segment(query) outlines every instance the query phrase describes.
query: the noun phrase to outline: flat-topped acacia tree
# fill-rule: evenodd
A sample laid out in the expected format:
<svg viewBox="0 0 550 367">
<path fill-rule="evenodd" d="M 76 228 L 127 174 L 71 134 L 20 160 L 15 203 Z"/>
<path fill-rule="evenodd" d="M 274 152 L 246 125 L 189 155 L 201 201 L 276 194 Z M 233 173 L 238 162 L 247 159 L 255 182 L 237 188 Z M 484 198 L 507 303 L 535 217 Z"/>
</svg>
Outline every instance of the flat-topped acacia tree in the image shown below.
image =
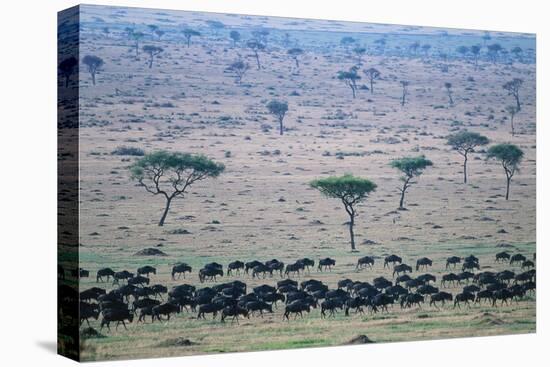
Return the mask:
<svg viewBox="0 0 550 367">
<path fill-rule="evenodd" d="M 432 161 L 425 158 L 425 156 L 419 156 L 417 157 L 407 157 L 396 159 L 391 162 L 391 167 L 395 168 L 402 172 L 404 175 L 401 179 L 403 183 L 403 187 L 399 189 L 401 194 L 400 198 L 399 207 L 400 210 L 404 210 L 404 200 L 406 191 L 411 185 L 416 183 L 412 181 L 414 177 L 420 176 L 426 168 L 433 165 Z"/>
<path fill-rule="evenodd" d="M 520 111 L 516 108 L 518 107 L 516 106 L 511 105 L 506 107 L 506 111 L 510 114 L 511 134 L 513 136 L 515 135 L 514 120 L 515 115 Z"/>
<path fill-rule="evenodd" d="M 269 112 L 270 113 L 277 117 L 279 123 L 280 131 L 280 135 L 283 135 L 283 122 L 285 115 L 288 110 L 288 103 L 284 101 L 271 100 L 266 106 Z"/>
<path fill-rule="evenodd" d="M 352 92 L 353 98 L 356 98 L 357 85 L 357 81 L 361 79 L 360 75 L 357 73 L 357 69 L 356 67 L 352 67 L 349 71 L 339 71 L 337 75 L 337 78 L 341 81 L 342 81 L 351 88 Z"/>
<path fill-rule="evenodd" d="M 370 193 L 376 190 L 377 185 L 370 180 L 354 176 L 350 174 L 342 176 L 333 176 L 326 178 L 314 180 L 309 185 L 318 190 L 327 197 L 339 199 L 343 203 L 344 207 L 350 218 L 349 227 L 351 250 L 355 251 L 354 225 L 357 214 L 356 205 L 367 199 Z"/>
<path fill-rule="evenodd" d="M 197 31 L 192 29 L 187 28 L 182 31 L 184 38 L 185 36 L 187 46 L 188 48 L 190 47 L 191 39 L 194 36 L 200 36 L 201 34 L 201 33 Z"/>
<path fill-rule="evenodd" d="M 71 56 L 61 61 L 58 67 L 58 69 L 60 73 L 65 79 L 65 84 L 64 82 L 65 87 L 68 87 L 70 80 L 71 75 L 74 73 L 77 68 L 78 64 L 78 60 L 73 56 Z"/>
<path fill-rule="evenodd" d="M 292 48 L 287 51 L 287 53 L 288 55 L 293 58 L 295 62 L 296 68 L 299 68 L 299 61 L 298 57 L 302 55 L 303 54 L 303 50 L 300 48 Z"/>
<path fill-rule="evenodd" d="M 380 76 L 380 72 L 375 68 L 371 68 L 373 67 L 366 69 L 363 71 L 369 80 L 370 84 L 370 90 L 372 95 L 374 92 L 373 85 L 374 87 L 374 80 L 378 79 Z"/>
<path fill-rule="evenodd" d="M 514 79 L 508 82 L 507 82 L 503 85 L 503 89 L 507 90 L 509 94 L 510 95 L 514 96 L 516 102 L 516 106 L 518 113 L 521 109 L 521 105 L 519 95 L 519 91 L 523 83 L 523 80 L 519 78 L 514 78 Z"/>
<path fill-rule="evenodd" d="M 511 180 L 514 175 L 519 169 L 518 167 L 524 155 L 524 153 L 517 145 L 504 143 L 492 146 L 488 149 L 487 156 L 489 158 L 493 158 L 500 162 L 505 172 L 506 176 L 506 192 L 505 199 L 508 200 Z"/>
<path fill-rule="evenodd" d="M 154 195 L 160 195 L 165 198 L 165 208 L 158 224 L 160 226 L 164 225 L 172 200 L 179 197 L 183 198 L 186 193 L 188 188 L 196 182 L 211 177 L 216 177 L 224 171 L 225 167 L 223 164 L 217 163 L 203 155 L 198 155 L 186 153 L 160 151 L 147 154 L 135 162 L 130 168 L 132 179 L 138 181 L 139 185 L 148 192 Z"/>
<path fill-rule="evenodd" d="M 87 66 L 87 67 L 92 79 L 92 84 L 95 85 L 96 83 L 96 74 L 100 69 L 103 66 L 104 62 L 100 57 L 93 55 L 87 55 L 82 59 L 82 63 Z"/>
<path fill-rule="evenodd" d="M 152 68 L 154 59 L 154 57 L 160 54 L 163 50 L 162 48 L 157 46 L 151 45 L 146 45 L 144 46 L 143 47 L 143 51 L 149 55 L 149 68 Z"/>
<path fill-rule="evenodd" d="M 254 54 L 254 56 L 256 60 L 257 65 L 257 69 L 260 70 L 261 69 L 261 65 L 259 56 L 259 52 L 265 49 L 265 44 L 257 40 L 251 40 L 246 43 L 247 47 L 251 49 Z"/>
<path fill-rule="evenodd" d="M 236 83 L 240 85 L 244 76 L 249 69 L 250 68 L 249 64 L 241 60 L 237 60 L 230 64 L 228 68 L 227 69 L 228 71 L 234 74 Z"/>
<path fill-rule="evenodd" d="M 464 157 L 463 167 L 464 183 L 467 183 L 467 168 L 468 154 L 474 152 L 476 147 L 486 145 L 490 142 L 488 138 L 478 133 L 477 133 L 464 130 L 457 133 L 449 135 L 447 138 L 447 144 L 451 146 L 453 150 L 455 150 Z"/>
</svg>

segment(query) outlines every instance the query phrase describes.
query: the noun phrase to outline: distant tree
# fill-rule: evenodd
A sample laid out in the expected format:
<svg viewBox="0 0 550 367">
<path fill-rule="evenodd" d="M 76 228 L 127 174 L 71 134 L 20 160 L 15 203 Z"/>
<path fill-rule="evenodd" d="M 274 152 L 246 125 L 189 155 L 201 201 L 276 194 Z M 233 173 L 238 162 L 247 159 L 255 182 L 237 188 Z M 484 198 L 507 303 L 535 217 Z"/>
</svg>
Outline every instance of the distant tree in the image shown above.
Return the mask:
<svg viewBox="0 0 550 367">
<path fill-rule="evenodd" d="M 261 68 L 260 60 L 259 56 L 259 52 L 265 49 L 265 44 L 261 43 L 256 40 L 251 40 L 247 42 L 247 47 L 251 49 L 254 54 L 254 56 L 256 60 L 257 65 L 257 69 L 260 70 Z"/>
<path fill-rule="evenodd" d="M 75 69 L 78 65 L 78 61 L 74 56 L 70 56 L 72 57 L 67 58 L 60 62 L 58 69 L 60 73 L 65 79 L 65 84 L 64 82 L 65 87 L 68 87 L 70 80 L 71 74 L 75 73 Z"/>
<path fill-rule="evenodd" d="M 355 251 L 354 227 L 355 219 L 358 215 L 356 205 L 367 199 L 370 193 L 376 190 L 377 185 L 369 180 L 347 174 L 339 177 L 334 176 L 322 179 L 315 180 L 310 183 L 310 186 L 318 190 L 327 197 L 339 199 L 343 203 L 344 207 L 350 218 L 349 227 L 351 250 Z"/>
<path fill-rule="evenodd" d="M 110 37 L 109 36 L 110 31 L 108 27 L 104 27 L 103 26 L 102 31 L 106 38 Z"/>
<path fill-rule="evenodd" d="M 387 43 L 385 38 L 381 38 L 377 39 L 373 42 L 376 44 L 379 51 L 382 55 L 384 53 L 386 44 Z"/>
<path fill-rule="evenodd" d="M 466 46 L 460 46 L 457 48 L 457 52 L 464 58 L 469 51 L 469 48 Z"/>
<path fill-rule="evenodd" d="M 157 46 L 151 45 L 146 45 L 144 46 L 143 47 L 143 51 L 149 55 L 149 68 L 152 68 L 154 59 L 154 57 L 160 54 L 163 50 L 162 48 Z"/>
<path fill-rule="evenodd" d="M 499 54 L 503 49 L 501 45 L 497 43 L 495 43 L 487 46 L 489 59 L 495 64 L 497 62 Z"/>
<path fill-rule="evenodd" d="M 399 209 L 404 210 L 404 200 L 406 191 L 411 185 L 416 183 L 412 181 L 414 177 L 420 176 L 426 168 L 433 165 L 432 161 L 428 160 L 423 156 L 419 156 L 417 157 L 407 157 L 396 159 L 391 162 L 391 167 L 395 168 L 402 172 L 404 176 L 400 178 L 403 183 L 403 187 L 399 189 L 401 194 L 400 199 L 399 205 Z"/>
<path fill-rule="evenodd" d="M 160 195 L 165 198 L 165 208 L 158 225 L 163 226 L 173 200 L 178 197 L 183 198 L 190 186 L 197 182 L 210 177 L 216 177 L 224 171 L 225 165 L 217 163 L 202 155 L 197 155 L 185 153 L 175 153 L 164 151 L 158 151 L 156 152 L 147 154 L 134 163 L 130 168 L 132 179 L 136 180 L 146 191 L 154 195 Z"/>
<path fill-rule="evenodd" d="M 232 72 L 235 76 L 237 84 L 241 84 L 242 80 L 242 79 L 248 70 L 249 70 L 250 66 L 249 64 L 241 60 L 238 60 L 234 62 L 228 67 L 228 71 Z"/>
<path fill-rule="evenodd" d="M 357 64 L 360 65 L 362 64 L 362 58 L 366 53 L 366 48 L 364 47 L 355 47 L 353 50 L 357 58 Z"/>
<path fill-rule="evenodd" d="M 156 36 L 157 36 L 159 41 L 160 41 L 161 38 L 165 33 L 166 32 L 159 29 L 158 28 L 155 32 Z"/>
<path fill-rule="evenodd" d="M 296 68 L 299 68 L 299 61 L 298 57 L 302 55 L 303 54 L 303 50 L 300 48 L 292 48 L 287 51 L 287 54 L 293 58 L 295 62 Z"/>
<path fill-rule="evenodd" d="M 511 180 L 514 175 L 519 169 L 518 167 L 523 157 L 524 153 L 520 148 L 513 144 L 497 144 L 499 145 L 491 146 L 488 150 L 488 158 L 494 158 L 501 163 L 506 175 L 506 193 L 505 197 L 507 201 L 509 198 L 509 192 Z"/>
<path fill-rule="evenodd" d="M 259 28 L 252 31 L 252 33 L 253 39 L 264 46 L 264 48 L 267 48 L 268 42 L 268 37 L 270 33 L 268 29 L 263 28 Z"/>
<path fill-rule="evenodd" d="M 267 107 L 268 111 L 278 119 L 280 131 L 280 135 L 283 135 L 283 122 L 285 115 L 288 110 L 288 106 L 287 102 L 283 101 L 282 101 L 273 100 L 268 103 L 266 107 Z"/>
<path fill-rule="evenodd" d="M 420 43 L 418 41 L 414 41 L 409 47 L 409 50 L 412 51 L 413 54 L 416 55 L 418 50 L 420 46 Z"/>
<path fill-rule="evenodd" d="M 225 24 L 219 21 L 213 20 L 210 20 L 206 21 L 206 23 L 212 30 L 214 34 L 217 37 L 219 35 L 219 31 L 225 28 Z"/>
<path fill-rule="evenodd" d="M 514 118 L 515 116 L 519 111 L 516 106 L 511 105 L 506 107 L 506 111 L 510 114 L 511 132 L 512 136 L 516 135 L 515 134 L 514 123 Z"/>
<path fill-rule="evenodd" d="M 464 183 L 467 183 L 467 168 L 468 154 L 474 152 L 476 147 L 486 145 L 489 143 L 489 139 L 486 137 L 477 133 L 464 130 L 454 134 L 449 135 L 447 138 L 447 144 L 451 146 L 453 150 L 455 150 L 464 157 L 463 167 Z"/>
<path fill-rule="evenodd" d="M 470 47 L 470 51 L 472 54 L 474 58 L 475 69 L 476 68 L 477 70 L 478 65 L 478 61 L 481 50 L 481 46 L 477 45 L 474 45 Z"/>
<path fill-rule="evenodd" d="M 130 41 L 132 38 L 132 36 L 134 32 L 134 28 L 133 26 L 131 27 L 125 27 L 124 31 L 125 31 L 128 38 Z"/>
<path fill-rule="evenodd" d="M 432 46 L 429 44 L 425 44 L 421 46 L 421 48 L 423 52 L 425 57 L 429 56 L 428 55 L 428 53 Z"/>
<path fill-rule="evenodd" d="M 406 102 L 406 98 L 408 94 L 408 87 L 410 83 L 407 81 L 403 80 L 399 82 L 402 88 L 402 92 L 401 105 L 404 106 Z"/>
<path fill-rule="evenodd" d="M 340 43 L 346 50 L 348 53 L 349 51 L 350 46 L 356 43 L 356 41 L 353 37 L 349 36 L 346 36 L 341 38 Z"/>
<path fill-rule="evenodd" d="M 187 46 L 189 49 L 190 45 L 191 39 L 193 36 L 198 36 L 202 35 L 198 31 L 191 29 L 187 28 L 182 31 L 184 36 L 186 39 Z"/>
<path fill-rule="evenodd" d="M 511 50 L 511 52 L 521 63 L 522 59 L 522 55 L 523 51 L 521 47 L 517 46 Z"/>
<path fill-rule="evenodd" d="M 142 39 L 143 39 L 144 35 L 142 32 L 133 32 L 131 36 L 134 42 L 135 52 L 136 50 L 136 58 L 139 57 L 139 44 Z"/>
<path fill-rule="evenodd" d="M 352 92 L 353 98 L 356 98 L 357 85 L 356 82 L 362 78 L 357 74 L 357 69 L 356 67 L 352 67 L 349 71 L 339 71 L 337 75 L 337 78 L 342 81 L 351 88 Z"/>
<path fill-rule="evenodd" d="M 519 78 L 514 78 L 514 79 L 510 81 L 505 83 L 503 86 L 504 89 L 508 91 L 509 95 L 510 95 L 514 96 L 518 113 L 521 109 L 521 107 L 519 95 L 519 91 L 523 83 L 523 80 Z"/>
<path fill-rule="evenodd" d="M 369 80 L 370 84 L 370 89 L 372 95 L 374 92 L 373 85 L 374 87 L 374 80 L 378 79 L 380 76 L 380 72 L 375 68 L 368 68 L 370 69 L 365 69 L 364 72 L 366 76 Z"/>
<path fill-rule="evenodd" d="M 452 84 L 449 82 L 445 82 L 444 85 L 446 90 L 447 96 L 448 94 L 449 102 L 449 103 L 451 107 L 454 103 L 452 96 Z"/>
<path fill-rule="evenodd" d="M 240 33 L 238 31 L 234 30 L 230 32 L 230 37 L 233 41 L 233 45 L 236 46 L 239 41 L 240 41 L 241 37 Z"/>
<path fill-rule="evenodd" d="M 82 59 L 82 63 L 87 66 L 87 67 L 92 79 L 92 84 L 95 85 L 96 83 L 96 74 L 100 69 L 103 66 L 104 62 L 100 57 L 93 55 L 87 55 Z"/>
<path fill-rule="evenodd" d="M 150 25 L 148 25 L 148 27 L 152 37 L 154 37 L 156 35 L 156 31 L 160 28 L 156 25 L 152 24 Z"/>
</svg>

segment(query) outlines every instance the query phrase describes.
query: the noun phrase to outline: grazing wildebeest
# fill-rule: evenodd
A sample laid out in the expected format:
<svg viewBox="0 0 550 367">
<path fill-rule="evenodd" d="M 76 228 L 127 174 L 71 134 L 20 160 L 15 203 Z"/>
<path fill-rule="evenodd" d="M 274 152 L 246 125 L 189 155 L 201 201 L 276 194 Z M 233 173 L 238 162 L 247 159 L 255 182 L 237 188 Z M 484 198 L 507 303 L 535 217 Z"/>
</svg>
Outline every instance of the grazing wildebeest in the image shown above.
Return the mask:
<svg viewBox="0 0 550 367">
<path fill-rule="evenodd" d="M 89 277 L 89 271 L 82 268 L 79 268 L 79 277 L 81 278 L 85 278 Z"/>
<path fill-rule="evenodd" d="M 305 268 L 308 272 L 310 271 L 310 267 L 314 267 L 315 263 L 314 260 L 308 258 L 305 258 L 297 260 L 297 263 L 301 263 L 303 267 L 304 270 Z"/>
<path fill-rule="evenodd" d="M 144 275 L 149 278 L 149 274 L 156 274 L 156 268 L 146 265 L 148 266 L 139 267 L 137 270 L 137 274 L 140 275 Z"/>
<path fill-rule="evenodd" d="M 409 293 L 409 294 L 402 296 L 400 303 L 402 309 L 403 308 L 410 308 L 414 305 L 416 305 L 421 308 L 421 303 L 425 302 L 424 301 L 424 296 L 418 293 Z"/>
<path fill-rule="evenodd" d="M 218 312 L 222 310 L 225 306 L 221 303 L 208 303 L 200 306 L 198 311 L 197 318 L 198 319 L 202 318 L 205 319 L 205 314 L 209 313 L 213 313 L 213 318 L 214 320 Z"/>
<path fill-rule="evenodd" d="M 254 260 L 246 263 L 245 264 L 245 273 L 248 274 L 249 274 L 249 270 L 254 268 L 255 266 L 262 265 L 262 263 L 260 261 Z"/>
<path fill-rule="evenodd" d="M 248 318 L 249 314 L 248 310 L 244 308 L 237 305 L 233 306 L 228 306 L 223 309 L 221 315 L 221 322 L 225 322 L 226 317 L 232 317 L 231 322 L 236 321 L 238 325 L 238 316 L 241 315 Z"/>
<path fill-rule="evenodd" d="M 167 287 L 163 285 L 158 284 L 151 286 L 151 288 L 154 291 L 155 295 L 162 299 L 162 294 L 166 294 L 168 291 Z"/>
<path fill-rule="evenodd" d="M 295 319 L 297 318 L 298 314 L 302 317 L 303 317 L 303 313 L 304 311 L 309 313 L 310 311 L 310 303 L 309 303 L 304 300 L 297 300 L 285 306 L 285 311 L 283 317 L 284 320 L 285 318 L 289 320 L 290 313 L 295 315 Z"/>
<path fill-rule="evenodd" d="M 271 305 L 265 302 L 261 301 L 252 301 L 246 303 L 245 307 L 251 315 L 255 312 L 259 312 L 262 317 L 263 317 L 263 311 L 266 311 L 273 314 L 273 310 Z"/>
<path fill-rule="evenodd" d="M 359 258 L 356 266 L 356 270 L 365 268 L 366 267 L 372 268 L 375 262 L 374 258 L 370 256 L 366 256 Z"/>
<path fill-rule="evenodd" d="M 107 277 L 107 281 L 109 281 L 110 277 L 112 277 L 116 274 L 115 273 L 111 268 L 103 268 L 97 271 L 96 283 L 97 282 L 102 281 L 103 283 L 103 277 Z"/>
<path fill-rule="evenodd" d="M 240 261 L 237 260 L 228 264 L 227 272 L 227 276 L 233 275 L 232 274 L 233 270 L 234 271 L 238 274 L 236 275 L 240 275 L 241 268 L 242 269 L 244 269 L 245 265 L 244 262 Z"/>
<path fill-rule="evenodd" d="M 285 265 L 283 262 L 275 260 L 272 260 L 266 263 L 270 270 L 270 275 L 273 275 L 273 272 L 277 271 L 278 272 L 280 277 L 283 277 L 283 273 Z"/>
<path fill-rule="evenodd" d="M 92 304 L 85 302 L 80 302 L 79 315 L 80 321 L 80 325 L 82 325 L 84 321 L 86 321 L 88 326 L 90 326 L 89 319 L 90 318 L 97 320 L 100 312 L 98 304 Z"/>
<path fill-rule="evenodd" d="M 462 270 L 462 271 L 475 269 L 479 270 L 480 268 L 480 266 L 478 262 L 472 261 L 466 261 L 463 263 Z"/>
<path fill-rule="evenodd" d="M 497 290 L 493 292 L 493 294 L 492 305 L 496 307 L 497 306 L 496 302 L 498 301 L 496 300 L 501 300 L 501 307 L 505 302 L 508 306 L 508 300 L 510 300 L 514 297 L 511 291 L 505 288 L 503 289 Z"/>
<path fill-rule="evenodd" d="M 512 265 L 513 265 L 516 263 L 522 264 L 523 262 L 527 260 L 525 256 L 521 254 L 513 254 L 515 255 L 511 256 L 509 264 Z"/>
<path fill-rule="evenodd" d="M 455 269 L 457 263 L 458 264 L 461 263 L 461 258 L 457 256 L 451 256 L 446 259 L 446 265 L 445 269 L 448 269 L 452 264 Z"/>
<path fill-rule="evenodd" d="M 218 268 L 212 267 L 205 267 L 199 271 L 199 281 L 202 283 L 208 280 L 214 281 L 218 280 L 215 278 L 218 276 L 223 277 L 223 270 Z"/>
<path fill-rule="evenodd" d="M 265 278 L 267 273 L 271 273 L 271 269 L 266 265 L 264 264 L 260 264 L 252 268 L 252 277 L 254 278 L 258 277 L 259 279 L 260 274 Z"/>
<path fill-rule="evenodd" d="M 452 294 L 447 292 L 442 291 L 435 294 L 432 294 L 430 300 L 430 306 L 435 305 L 437 308 L 437 302 L 441 302 L 443 307 L 444 306 L 446 301 L 450 301 L 450 303 L 453 299 L 453 298 Z"/>
<path fill-rule="evenodd" d="M 412 267 L 406 264 L 399 264 L 394 267 L 393 273 L 393 277 L 395 277 L 395 275 L 400 275 L 401 273 L 412 272 Z"/>
<path fill-rule="evenodd" d="M 482 290 L 478 292 L 476 296 L 475 303 L 477 303 L 481 304 L 481 301 L 484 300 L 490 302 L 492 302 L 493 294 L 493 292 L 489 290 Z"/>
<path fill-rule="evenodd" d="M 298 262 L 295 262 L 297 263 L 287 265 L 284 273 L 286 276 L 290 276 L 291 273 L 297 274 L 299 277 L 300 273 L 300 270 L 304 270 L 304 266 L 302 263 Z"/>
<path fill-rule="evenodd" d="M 185 279 L 185 273 L 191 273 L 192 271 L 192 267 L 185 263 L 181 263 L 173 266 L 171 274 L 174 281 L 176 273 L 178 276 L 179 280 L 182 274 Z"/>
<path fill-rule="evenodd" d="M 495 257 L 495 262 L 508 262 L 510 258 L 510 254 L 504 251 L 504 252 L 497 253 Z"/>
<path fill-rule="evenodd" d="M 433 263 L 432 260 L 426 257 L 421 257 L 423 258 L 418 259 L 416 263 L 416 271 L 420 270 L 421 269 L 427 269 L 428 266 L 432 266 Z"/>
<path fill-rule="evenodd" d="M 472 293 L 462 292 L 464 293 L 460 293 L 455 296 L 454 307 L 458 306 L 460 309 L 460 303 L 462 302 L 469 306 L 470 308 L 470 301 L 474 302 L 475 301 L 475 297 Z"/>
<path fill-rule="evenodd" d="M 134 275 L 134 274 L 126 270 L 122 270 L 124 271 L 116 272 L 115 273 L 113 277 L 113 284 L 118 284 L 120 280 L 127 280 L 135 276 Z"/>
<path fill-rule="evenodd" d="M 325 259 L 320 259 L 318 265 L 318 271 L 327 270 L 331 271 L 333 265 L 334 267 L 336 262 L 334 259 L 328 258 L 323 258 Z"/>
<path fill-rule="evenodd" d="M 458 275 L 454 273 L 448 273 L 450 274 L 445 274 L 442 276 L 441 285 L 442 287 L 446 287 L 446 284 L 450 282 L 454 285 L 456 284 L 454 283 L 460 283 L 460 279 Z"/>
<path fill-rule="evenodd" d="M 522 270 L 526 268 L 529 269 L 534 268 L 535 266 L 534 262 L 530 260 L 523 261 L 521 268 Z"/>
<path fill-rule="evenodd" d="M 96 287 L 92 287 L 92 288 L 80 292 L 80 300 L 82 301 L 97 300 L 99 296 L 106 294 L 106 292 L 104 289 Z"/>
<path fill-rule="evenodd" d="M 384 268 L 389 267 L 390 264 L 394 265 L 397 263 L 402 263 L 402 258 L 396 255 L 393 254 L 386 257 L 385 256 L 384 263 Z"/>
<path fill-rule="evenodd" d="M 116 308 L 112 309 L 104 309 L 102 312 L 103 317 L 101 323 L 100 330 L 106 325 L 110 332 L 110 322 L 117 322 L 115 329 L 116 330 L 121 322 L 127 331 L 127 328 L 125 322 L 126 320 L 131 323 L 133 320 L 133 313 L 127 309 L 123 309 Z"/>
<path fill-rule="evenodd" d="M 133 285 L 141 285 L 139 286 L 148 285 L 150 281 L 151 280 L 147 277 L 146 277 L 138 275 L 138 276 L 133 277 L 128 279 L 128 284 Z"/>
<path fill-rule="evenodd" d="M 416 279 L 424 283 L 424 284 L 428 284 L 430 282 L 436 282 L 436 278 L 434 275 L 430 274 L 423 274 L 419 276 Z"/>
</svg>

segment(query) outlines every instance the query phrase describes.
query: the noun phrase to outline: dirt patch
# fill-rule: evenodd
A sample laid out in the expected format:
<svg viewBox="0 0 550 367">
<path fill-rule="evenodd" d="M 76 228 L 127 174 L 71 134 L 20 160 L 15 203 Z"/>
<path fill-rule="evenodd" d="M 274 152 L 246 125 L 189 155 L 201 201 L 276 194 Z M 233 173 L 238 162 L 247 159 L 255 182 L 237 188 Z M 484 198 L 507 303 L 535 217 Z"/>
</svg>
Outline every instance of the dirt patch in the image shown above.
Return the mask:
<svg viewBox="0 0 550 367">
<path fill-rule="evenodd" d="M 505 324 L 505 321 L 497 317 L 493 314 L 488 312 L 484 312 L 484 313 L 475 317 L 474 316 L 474 320 L 477 320 L 480 325 L 495 326 L 497 326 Z"/>
<path fill-rule="evenodd" d="M 348 341 L 349 342 L 343 343 L 346 345 L 353 345 L 366 344 L 375 343 L 365 335 L 362 334 L 355 337 Z"/>
<path fill-rule="evenodd" d="M 101 338 L 105 338 L 105 336 L 97 331 L 97 330 L 91 327 L 90 327 L 83 329 L 80 334 L 83 339 Z"/>
<path fill-rule="evenodd" d="M 164 341 L 159 344 L 160 347 L 180 347 L 196 345 L 197 343 L 193 342 L 188 339 L 180 337 L 177 338 L 171 339 L 169 339 Z"/>
<path fill-rule="evenodd" d="M 158 249 L 152 248 L 146 248 L 135 253 L 134 256 L 168 256 L 164 252 Z"/>
</svg>

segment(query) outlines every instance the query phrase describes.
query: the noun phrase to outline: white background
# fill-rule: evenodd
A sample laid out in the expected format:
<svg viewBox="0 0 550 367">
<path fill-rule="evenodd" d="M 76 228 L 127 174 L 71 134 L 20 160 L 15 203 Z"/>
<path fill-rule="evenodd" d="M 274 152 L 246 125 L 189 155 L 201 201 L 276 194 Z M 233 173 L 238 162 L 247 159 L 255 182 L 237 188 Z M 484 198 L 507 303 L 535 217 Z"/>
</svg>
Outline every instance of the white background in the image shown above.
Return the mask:
<svg viewBox="0 0 550 367">
<path fill-rule="evenodd" d="M 0 364 L 4 366 L 65 366 L 75 363 L 55 355 L 56 325 L 56 30 L 56 12 L 78 3 L 64 0 L 3 0 L 0 16 L 0 215 Z M 301 0 L 191 0 L 94 1 L 89 3 L 297 17 L 510 31 L 537 33 L 537 112 L 538 166 L 537 235 L 538 249 L 537 334 L 529 335 L 386 344 L 351 347 L 324 348 L 104 363 L 96 365 L 139 366 L 217 366 L 309 366 L 415 366 L 530 366 L 548 365 L 550 343 L 548 255 L 549 225 L 548 206 L 549 202 L 548 143 L 550 136 L 547 121 L 549 117 L 550 19 L 544 1 L 466 0 L 401 0 L 350 1 L 344 0 L 311 1 Z M 236 333 L 235 342 L 240 342 Z"/>
</svg>

